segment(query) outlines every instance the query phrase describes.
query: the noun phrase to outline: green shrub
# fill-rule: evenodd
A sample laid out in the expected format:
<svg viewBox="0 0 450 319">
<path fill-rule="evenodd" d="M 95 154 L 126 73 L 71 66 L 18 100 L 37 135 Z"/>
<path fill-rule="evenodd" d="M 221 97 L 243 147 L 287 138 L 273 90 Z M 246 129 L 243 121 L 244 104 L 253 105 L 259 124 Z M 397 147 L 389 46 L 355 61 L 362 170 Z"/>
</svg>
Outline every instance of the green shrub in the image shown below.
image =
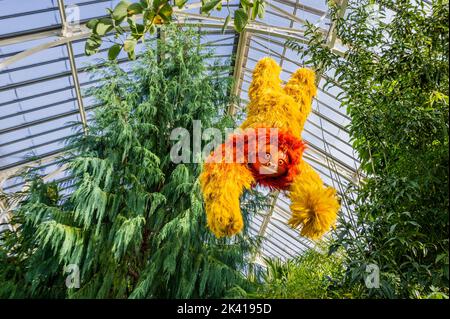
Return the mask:
<svg viewBox="0 0 450 319">
<path fill-rule="evenodd" d="M 341 218 L 337 227 L 336 246 L 342 246 L 346 253 L 346 283 L 348 287 L 361 293 L 360 297 L 389 298 L 415 298 L 432 294 L 432 287 L 437 287 L 443 294 L 448 294 L 449 280 L 449 111 L 449 0 L 423 1 L 381 0 L 349 0 L 345 16 L 335 1 L 329 1 L 332 21 L 335 25 L 336 36 L 347 49 L 342 55 L 324 45 L 322 35 L 316 26 L 310 24 L 306 33 L 310 40 L 307 52 L 302 50 L 302 55 L 325 75 L 327 84 L 323 88 L 334 87 L 340 92 L 337 97 L 352 119 L 348 127 L 353 147 L 361 160 L 359 182 L 350 184 L 342 202 L 354 211 L 354 219 Z M 364 283 L 367 275 L 366 266 L 376 264 L 380 271 L 380 289 L 367 288 Z M 378 22 L 372 15 L 374 3 L 379 5 Z"/>
<path fill-rule="evenodd" d="M 319 248 L 307 251 L 302 255 L 296 258 L 283 261 L 279 259 L 264 259 L 266 268 L 261 277 L 261 281 L 256 291 L 248 296 L 259 298 L 273 298 L 306 299 L 341 298 L 352 298 L 352 292 L 345 292 L 341 287 L 341 282 L 344 272 L 343 261 L 343 257 L 340 252 L 329 255 L 326 249 Z"/>
</svg>

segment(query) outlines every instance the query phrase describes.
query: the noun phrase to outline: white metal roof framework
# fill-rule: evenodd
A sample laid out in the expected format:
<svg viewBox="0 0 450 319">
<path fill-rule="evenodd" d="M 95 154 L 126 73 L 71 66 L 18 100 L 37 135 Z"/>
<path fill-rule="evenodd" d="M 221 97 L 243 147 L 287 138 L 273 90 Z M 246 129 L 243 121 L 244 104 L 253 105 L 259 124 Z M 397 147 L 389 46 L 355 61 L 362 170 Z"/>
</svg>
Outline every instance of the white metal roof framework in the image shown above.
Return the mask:
<svg viewBox="0 0 450 319">
<path fill-rule="evenodd" d="M 73 134 L 71 121 L 81 121 L 85 127 L 89 126 L 89 120 L 96 105 L 93 98 L 82 94 L 84 90 L 97 81 L 88 77 L 85 65 L 107 55 L 108 45 L 103 45 L 98 55 L 91 57 L 84 56 L 84 43 L 90 32 L 84 24 L 91 18 L 104 16 L 107 8 L 114 7 L 119 1 L 60 0 L 24 1 L 3 0 L 0 4 L 0 191 L 14 192 L 26 187 L 25 181 L 13 176 L 24 167 L 36 166 L 46 180 L 56 180 L 62 185 L 71 179 L 57 164 L 57 157 L 64 152 L 63 140 Z M 299 56 L 285 45 L 286 39 L 293 39 L 306 44 L 304 21 L 316 23 L 323 31 L 326 44 L 339 53 L 334 26 L 328 18 L 326 0 L 266 0 L 266 13 L 264 18 L 252 22 L 238 35 L 230 24 L 223 34 L 221 30 L 227 14 L 225 10 L 206 16 L 200 14 L 201 3 L 196 0 L 190 0 L 185 9 L 177 11 L 175 23 L 199 25 L 199 29 L 205 33 L 204 42 L 215 51 L 216 57 L 232 63 L 235 85 L 232 93 L 242 98 L 242 105 L 232 106 L 230 111 L 234 112 L 246 104 L 248 89 L 256 61 L 265 56 L 272 56 L 282 67 L 282 78 L 285 82 L 295 70 L 304 65 Z M 358 159 L 350 144 L 346 126 L 350 120 L 336 98 L 338 88 L 323 90 L 325 74 L 319 74 L 318 95 L 313 103 L 313 112 L 308 119 L 303 136 L 309 147 L 303 156 L 321 175 L 325 183 L 342 192 L 348 182 L 356 179 L 359 165 Z M 254 217 L 250 228 L 253 233 L 264 236 L 261 256 L 287 258 L 292 257 L 314 246 L 313 242 L 300 236 L 285 224 L 290 215 L 288 199 L 281 193 L 271 193 L 272 203 L 270 210 Z M 76 4 L 80 10 L 80 28 L 75 31 L 68 26 L 65 7 Z M 6 218 L 11 206 L 0 202 L 0 225 Z M 125 55 L 120 55 L 119 60 L 125 67 L 128 61 Z M 343 202 L 343 214 L 351 214 L 350 208 Z M 238 8 L 239 0 L 230 0 L 231 8 Z M 347 1 L 339 0 L 343 16 Z"/>
</svg>

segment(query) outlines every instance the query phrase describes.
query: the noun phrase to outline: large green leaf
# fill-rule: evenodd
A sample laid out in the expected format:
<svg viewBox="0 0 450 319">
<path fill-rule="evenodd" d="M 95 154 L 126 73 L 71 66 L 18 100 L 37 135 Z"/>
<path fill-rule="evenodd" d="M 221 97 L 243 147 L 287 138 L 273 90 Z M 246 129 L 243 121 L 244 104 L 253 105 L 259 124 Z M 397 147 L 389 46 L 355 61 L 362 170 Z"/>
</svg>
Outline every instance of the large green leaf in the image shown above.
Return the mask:
<svg viewBox="0 0 450 319">
<path fill-rule="evenodd" d="M 109 32 L 114 28 L 113 24 L 113 20 L 108 18 L 103 18 L 96 24 L 95 29 L 95 33 L 101 36 L 102 36 Z"/>
<path fill-rule="evenodd" d="M 242 9 L 239 9 L 235 11 L 234 18 L 234 24 L 236 31 L 240 32 L 244 29 L 248 22 L 248 16 L 246 12 Z"/>
<path fill-rule="evenodd" d="M 211 0 L 213 1 L 206 2 L 206 3 L 202 5 L 201 10 L 202 13 L 208 13 L 218 5 L 223 0 Z"/>
<path fill-rule="evenodd" d="M 188 0 L 175 0 L 175 4 L 179 9 L 183 8 L 185 4 L 186 4 Z"/>
<path fill-rule="evenodd" d="M 165 4 L 158 10 L 157 15 L 158 15 L 166 22 L 167 22 L 171 21 L 172 17 L 173 10 L 171 5 L 169 4 Z"/>
<path fill-rule="evenodd" d="M 168 4 L 168 0 L 153 0 L 153 8 L 156 12 L 157 11 L 163 6 L 167 4 Z"/>
<path fill-rule="evenodd" d="M 131 2 L 123 0 L 119 2 L 114 9 L 112 15 L 113 19 L 118 20 L 116 21 L 121 21 L 127 16 L 127 12 L 128 8 L 131 4 Z"/>
<path fill-rule="evenodd" d="M 225 33 L 226 30 L 228 26 L 231 19 L 231 15 L 228 15 L 225 19 L 225 21 L 223 25 L 221 31 L 222 29 L 222 34 Z"/>
<path fill-rule="evenodd" d="M 256 0 L 253 8 L 252 15 L 252 19 L 255 20 L 257 15 L 260 19 L 262 19 L 264 18 L 265 10 L 265 4 L 263 0 Z"/>
<path fill-rule="evenodd" d="M 144 8 L 140 3 L 134 3 L 130 5 L 127 10 L 127 15 L 129 16 L 133 15 L 140 14 L 143 12 Z"/>
<path fill-rule="evenodd" d="M 244 11 L 248 12 L 246 11 L 253 6 L 253 2 L 252 4 L 249 0 L 241 0 L 240 3 L 242 7 L 244 10 Z"/>
<path fill-rule="evenodd" d="M 91 55 L 97 53 L 100 46 L 101 46 L 102 42 L 102 41 L 101 37 L 95 34 L 92 34 L 87 40 L 85 46 L 85 54 L 87 55 Z"/>
<path fill-rule="evenodd" d="M 123 45 L 124 51 L 129 53 L 133 51 L 134 51 L 135 47 L 137 43 L 137 40 L 133 38 L 128 38 L 128 39 L 124 41 L 124 47 Z"/>
<path fill-rule="evenodd" d="M 94 30 L 96 26 L 99 21 L 99 19 L 92 19 L 88 21 L 86 25 L 89 29 Z"/>
<path fill-rule="evenodd" d="M 123 47 L 119 44 L 114 44 L 113 47 L 112 45 L 108 51 L 108 56 L 109 60 L 115 60 L 119 54 L 122 48 Z"/>
</svg>

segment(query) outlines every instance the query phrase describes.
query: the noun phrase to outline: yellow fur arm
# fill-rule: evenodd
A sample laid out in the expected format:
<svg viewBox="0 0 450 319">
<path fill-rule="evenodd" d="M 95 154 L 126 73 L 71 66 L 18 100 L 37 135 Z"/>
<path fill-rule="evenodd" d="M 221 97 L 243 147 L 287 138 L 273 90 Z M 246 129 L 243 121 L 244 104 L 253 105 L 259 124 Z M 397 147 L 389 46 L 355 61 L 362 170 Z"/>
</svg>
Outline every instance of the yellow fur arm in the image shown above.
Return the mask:
<svg viewBox="0 0 450 319">
<path fill-rule="evenodd" d="M 243 220 L 241 212 L 239 199 L 245 189 L 250 188 L 254 180 L 253 176 L 244 164 L 234 163 L 206 163 L 200 176 L 200 183 L 204 199 L 208 226 L 215 235 L 219 238 L 225 236 L 231 236 L 241 231 L 243 227 Z"/>
<path fill-rule="evenodd" d="M 301 130 L 302 130 L 307 117 L 311 111 L 311 105 L 313 97 L 315 97 L 317 90 L 315 82 L 315 73 L 310 69 L 305 68 L 301 68 L 292 74 L 290 79 L 283 89 L 289 95 L 299 104 L 300 114 L 298 120 L 300 124 Z"/>
<path fill-rule="evenodd" d="M 307 237 L 314 239 L 319 238 L 331 228 L 335 223 L 338 211 L 340 206 L 336 197 L 336 191 L 332 188 L 324 186 L 319 176 L 310 165 L 303 161 L 300 165 L 300 173 L 294 180 L 290 188 L 289 197 L 291 201 L 291 209 L 292 215 L 288 223 L 291 227 L 296 228 L 301 227 L 301 235 Z"/>
<path fill-rule="evenodd" d="M 281 68 L 272 58 L 266 57 L 258 62 L 253 72 L 251 84 L 249 88 L 249 93 L 250 101 L 257 101 L 261 97 L 269 90 L 280 91 L 282 92 L 280 74 Z"/>
</svg>

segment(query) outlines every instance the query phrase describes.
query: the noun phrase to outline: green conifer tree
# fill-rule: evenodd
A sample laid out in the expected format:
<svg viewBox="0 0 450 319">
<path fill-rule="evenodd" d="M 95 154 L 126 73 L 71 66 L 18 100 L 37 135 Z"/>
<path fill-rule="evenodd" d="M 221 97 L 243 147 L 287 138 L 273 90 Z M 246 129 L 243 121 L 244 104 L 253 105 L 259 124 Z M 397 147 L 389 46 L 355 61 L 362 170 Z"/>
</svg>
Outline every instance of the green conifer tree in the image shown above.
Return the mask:
<svg viewBox="0 0 450 319">
<path fill-rule="evenodd" d="M 45 183 L 39 178 L 33 178 L 21 204 L 14 214 L 14 223 L 19 226 L 16 231 L 8 231 L 3 236 L 0 252 L 0 296 L 9 297 L 108 298 L 195 298 L 223 297 L 236 288 L 246 288 L 247 282 L 243 274 L 250 256 L 258 241 L 249 237 L 247 230 L 233 239 L 216 239 L 206 227 L 205 216 L 197 178 L 202 164 L 194 163 L 174 163 L 170 157 L 170 150 L 177 141 L 171 140 L 170 132 L 178 126 L 192 132 L 193 120 L 200 120 L 203 127 L 224 127 L 233 123 L 225 111 L 230 102 L 229 93 L 230 79 L 219 66 L 209 67 L 207 62 L 211 56 L 200 43 L 200 38 L 192 31 L 183 31 L 175 26 L 164 29 L 165 41 L 155 41 L 133 65 L 132 72 L 127 73 L 114 63 L 93 73 L 101 78 L 100 84 L 91 92 L 100 103 L 87 132 L 69 140 L 70 153 L 66 162 L 73 177 L 73 192 L 63 197 L 56 183 Z M 245 217 L 267 204 L 256 192 L 245 194 L 243 209 Z M 80 272 L 80 288 L 67 289 L 65 284 L 68 274 L 67 265 L 78 265 Z M 199 154 L 190 154 L 192 159 Z"/>
</svg>

